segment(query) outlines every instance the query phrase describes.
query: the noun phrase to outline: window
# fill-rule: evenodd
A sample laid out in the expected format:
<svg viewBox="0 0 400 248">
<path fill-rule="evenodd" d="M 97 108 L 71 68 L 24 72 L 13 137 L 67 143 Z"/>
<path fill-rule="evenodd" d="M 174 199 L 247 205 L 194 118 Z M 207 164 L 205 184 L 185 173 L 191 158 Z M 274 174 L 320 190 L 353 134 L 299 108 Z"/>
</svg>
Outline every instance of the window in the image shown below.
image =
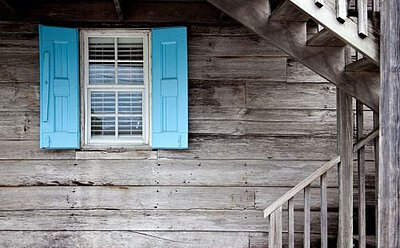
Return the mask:
<svg viewBox="0 0 400 248">
<path fill-rule="evenodd" d="M 82 31 L 83 45 L 84 97 L 84 141 L 86 145 L 114 146 L 139 145 L 149 144 L 150 117 L 149 108 L 149 32 L 144 30 L 130 31 L 100 30 L 102 31 Z"/>
<path fill-rule="evenodd" d="M 39 25 L 40 73 L 40 149 L 74 149 L 89 148 L 102 149 L 111 147 L 124 148 L 136 148 L 142 146 L 154 149 L 188 149 L 188 71 L 187 32 L 186 27 L 168 27 L 154 28 L 150 30 L 114 29 L 80 30 L 73 28 Z"/>
</svg>

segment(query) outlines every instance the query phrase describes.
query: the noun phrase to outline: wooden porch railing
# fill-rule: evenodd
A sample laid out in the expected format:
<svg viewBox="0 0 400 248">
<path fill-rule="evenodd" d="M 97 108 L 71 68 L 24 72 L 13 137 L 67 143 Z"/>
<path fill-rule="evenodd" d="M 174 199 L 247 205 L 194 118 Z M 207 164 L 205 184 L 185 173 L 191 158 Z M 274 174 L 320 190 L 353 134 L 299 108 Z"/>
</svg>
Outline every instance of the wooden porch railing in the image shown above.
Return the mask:
<svg viewBox="0 0 400 248">
<path fill-rule="evenodd" d="M 264 210 L 264 217 L 269 219 L 270 223 L 269 230 L 269 248 L 282 248 L 282 229 L 283 223 L 282 216 L 283 206 L 288 203 L 288 248 L 295 248 L 294 235 L 295 235 L 294 220 L 294 197 L 303 190 L 304 194 L 304 247 L 309 248 L 311 244 L 311 226 L 310 192 L 311 184 L 320 179 L 320 195 L 321 201 L 320 206 L 321 210 L 320 213 L 321 247 L 328 248 L 328 210 L 327 187 L 327 174 L 329 170 L 342 162 L 339 155 L 328 162 L 324 164 L 317 170 L 286 193 Z M 353 147 L 353 152 L 357 154 L 358 160 L 358 185 L 359 199 L 358 203 L 359 219 L 358 227 L 359 233 L 359 247 L 365 247 L 365 241 L 366 237 L 365 228 L 365 169 L 365 153 L 364 146 L 378 137 L 379 132 L 378 128 L 363 138 L 362 133 L 362 105 L 358 101 L 357 106 L 357 125 L 358 131 L 357 133 L 358 141 Z M 353 209 L 339 209 L 339 211 L 353 211 Z M 339 178 L 339 184 L 342 183 L 343 178 Z M 339 191 L 339 198 L 343 197 Z"/>
</svg>

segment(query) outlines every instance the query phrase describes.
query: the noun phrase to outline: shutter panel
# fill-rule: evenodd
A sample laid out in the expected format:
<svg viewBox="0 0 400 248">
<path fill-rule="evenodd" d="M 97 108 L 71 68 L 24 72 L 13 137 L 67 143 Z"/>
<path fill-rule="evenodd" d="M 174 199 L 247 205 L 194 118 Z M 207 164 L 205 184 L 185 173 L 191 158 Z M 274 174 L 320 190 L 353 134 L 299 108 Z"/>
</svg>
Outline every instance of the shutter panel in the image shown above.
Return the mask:
<svg viewBox="0 0 400 248">
<path fill-rule="evenodd" d="M 40 147 L 44 149 L 76 149 L 80 147 L 80 119 L 79 96 L 79 56 L 78 49 L 79 47 L 78 30 L 69 28 L 51 27 L 41 25 L 39 28 L 40 36 L 40 133 Z"/>
<path fill-rule="evenodd" d="M 152 30 L 152 147 L 159 149 L 188 149 L 188 88 L 187 43 L 187 35 L 185 27 L 174 27 L 172 28 L 158 28 Z"/>
</svg>

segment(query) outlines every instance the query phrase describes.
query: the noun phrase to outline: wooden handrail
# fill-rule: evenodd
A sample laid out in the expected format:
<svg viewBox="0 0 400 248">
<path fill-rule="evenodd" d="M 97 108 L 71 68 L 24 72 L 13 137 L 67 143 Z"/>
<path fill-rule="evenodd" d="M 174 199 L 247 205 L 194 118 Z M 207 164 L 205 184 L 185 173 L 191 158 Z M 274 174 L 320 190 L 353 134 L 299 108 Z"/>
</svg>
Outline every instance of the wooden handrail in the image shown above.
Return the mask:
<svg viewBox="0 0 400 248">
<path fill-rule="evenodd" d="M 298 193 L 303 190 L 313 182 L 317 179 L 323 175 L 333 167 L 339 163 L 340 163 L 340 156 L 337 156 L 324 164 L 312 174 L 299 183 L 278 199 L 268 207 L 264 211 L 264 218 L 266 218 L 277 209 L 292 198 Z M 356 152 L 362 147 L 363 147 L 368 143 L 378 137 L 379 133 L 379 128 L 377 128 L 358 142 L 353 146 L 353 151 Z"/>
<path fill-rule="evenodd" d="M 378 137 L 379 133 L 379 127 L 373 131 L 363 138 L 358 141 L 353 147 L 353 151 L 356 152 L 361 148 L 365 146 L 365 145 L 373 140 Z"/>
<path fill-rule="evenodd" d="M 327 172 L 327 171 L 340 162 L 340 156 L 337 156 L 322 166 L 313 173 L 287 192 L 267 208 L 264 211 L 264 218 L 266 218 L 278 208 L 293 197 L 302 190 L 309 185 L 315 180 Z"/>
</svg>

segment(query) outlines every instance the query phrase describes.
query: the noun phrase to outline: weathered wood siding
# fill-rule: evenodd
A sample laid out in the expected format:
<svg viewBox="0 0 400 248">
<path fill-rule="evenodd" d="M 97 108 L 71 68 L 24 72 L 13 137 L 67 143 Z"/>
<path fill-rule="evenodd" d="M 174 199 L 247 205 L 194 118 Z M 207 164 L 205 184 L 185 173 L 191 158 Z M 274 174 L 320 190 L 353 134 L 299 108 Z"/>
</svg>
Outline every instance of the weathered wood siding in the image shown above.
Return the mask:
<svg viewBox="0 0 400 248">
<path fill-rule="evenodd" d="M 293 186 L 337 154 L 336 147 L 336 104 L 335 87 L 324 80 L 253 33 L 238 25 L 189 25 L 189 72 L 190 150 L 180 151 L 44 151 L 39 149 L 39 64 L 37 24 L 2 22 L 0 26 L 0 247 L 214 247 L 247 248 L 266 247 L 268 224 L 263 218 L 262 210 Z M 315 241 L 319 232 L 319 194 L 317 189 L 311 189 L 311 235 Z M 296 198 L 296 244 L 301 244 L 302 200 Z M 329 209 L 337 209 L 337 188 L 329 188 Z M 370 176 L 373 166 L 373 155 L 367 155 L 367 183 L 374 184 Z M 329 232 L 334 236 L 338 215 L 333 211 L 330 216 Z M 335 186 L 335 170 L 328 179 L 328 185 Z M 288 218 L 285 211 L 282 218 Z"/>
</svg>

